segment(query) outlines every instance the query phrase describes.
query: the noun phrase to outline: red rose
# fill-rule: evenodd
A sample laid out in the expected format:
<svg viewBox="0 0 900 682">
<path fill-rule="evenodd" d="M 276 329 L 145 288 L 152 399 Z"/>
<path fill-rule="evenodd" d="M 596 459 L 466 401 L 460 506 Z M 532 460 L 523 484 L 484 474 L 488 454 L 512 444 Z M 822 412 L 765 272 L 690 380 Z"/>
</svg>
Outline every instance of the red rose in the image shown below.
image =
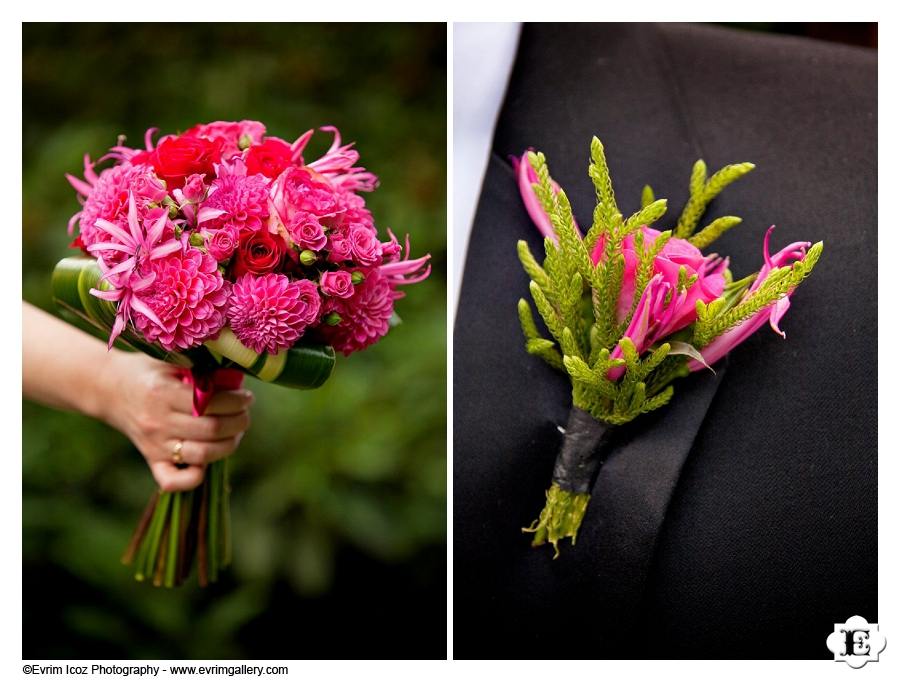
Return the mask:
<svg viewBox="0 0 900 682">
<path fill-rule="evenodd" d="M 271 272 L 277 268 L 283 257 L 285 250 L 284 241 L 278 236 L 272 234 L 265 230 L 250 231 L 241 235 L 238 247 L 234 254 L 233 269 L 233 275 L 237 277 L 247 272 L 259 275 Z"/>
<path fill-rule="evenodd" d="M 147 163 L 153 167 L 157 175 L 166 182 L 166 189 L 170 191 L 177 188 L 182 188 L 187 177 L 194 174 L 202 174 L 211 179 L 214 174 L 214 164 L 221 160 L 221 142 L 185 135 L 165 139 L 151 152 L 141 152 L 132 159 L 134 164 Z"/>
<path fill-rule="evenodd" d="M 275 178 L 292 163 L 292 154 L 290 146 L 285 141 L 269 137 L 261 144 L 250 147 L 246 157 L 246 162 L 248 174 L 255 174 L 260 173 L 270 178 Z"/>
</svg>

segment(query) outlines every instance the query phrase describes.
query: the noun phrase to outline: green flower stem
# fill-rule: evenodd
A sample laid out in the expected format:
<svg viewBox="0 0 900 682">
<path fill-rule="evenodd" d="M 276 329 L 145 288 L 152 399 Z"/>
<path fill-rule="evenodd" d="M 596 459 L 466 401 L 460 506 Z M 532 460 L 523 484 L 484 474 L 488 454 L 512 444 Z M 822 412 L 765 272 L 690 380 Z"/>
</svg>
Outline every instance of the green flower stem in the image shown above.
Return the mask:
<svg viewBox="0 0 900 682">
<path fill-rule="evenodd" d="M 139 549 L 150 525 L 157 503 L 159 494 L 157 490 L 151 497 L 147 504 L 140 520 L 122 558 L 122 563 L 126 565 L 132 565 Z"/>
<path fill-rule="evenodd" d="M 209 499 L 209 476 L 204 479 L 201 489 L 200 502 L 196 534 L 198 566 L 198 582 L 201 587 L 206 587 L 209 581 L 208 558 L 209 553 L 208 548 Z"/>
<path fill-rule="evenodd" d="M 222 462 L 218 461 L 210 464 L 208 474 L 210 487 L 209 510 L 208 516 L 209 522 L 208 557 L 210 582 L 215 582 L 218 577 L 218 573 L 220 553 L 220 539 L 219 535 L 220 515 L 221 479 L 218 472 Z"/>
<path fill-rule="evenodd" d="M 184 494 L 181 525 L 179 534 L 178 553 L 178 560 L 175 584 L 180 585 L 186 579 L 190 569 L 191 559 L 189 554 L 190 548 L 189 534 L 193 517 L 194 495 L 194 491 L 192 490 Z"/>
<path fill-rule="evenodd" d="M 153 575 L 153 585 L 160 588 L 163 584 L 165 573 L 168 542 L 170 531 L 169 523 L 165 523 L 163 527 L 163 531 L 160 537 L 159 550 L 155 563 L 155 569 Z M 171 501 L 170 506 L 171 509 Z"/>
<path fill-rule="evenodd" d="M 166 557 L 165 580 L 165 586 L 170 588 L 174 587 L 176 575 L 176 568 L 179 556 L 178 547 L 181 534 L 181 510 L 184 493 L 174 493 L 171 511 L 171 517 L 169 522 L 168 545 L 168 551 Z"/>
<path fill-rule="evenodd" d="M 554 482 L 546 493 L 546 503 L 537 520 L 529 528 L 523 528 L 523 532 L 534 533 L 532 546 L 536 547 L 549 542 L 554 546 L 554 559 L 558 558 L 559 554 L 558 542 L 566 538 L 571 538 L 572 544 L 576 542 L 577 534 L 586 510 L 590 497 L 590 493 L 576 493 L 562 489 Z"/>
<path fill-rule="evenodd" d="M 170 503 L 171 503 L 172 493 L 161 493 L 159 502 L 155 511 L 153 520 L 146 541 L 148 549 L 143 568 L 143 576 L 138 578 L 140 580 L 146 577 L 150 577 L 154 575 L 158 557 L 160 543 L 162 534 L 165 527 Z"/>
<path fill-rule="evenodd" d="M 231 564 L 232 550 L 232 545 L 230 515 L 230 491 L 231 493 L 228 458 L 222 461 L 222 519 L 223 543 L 222 566 L 226 567 Z"/>
</svg>

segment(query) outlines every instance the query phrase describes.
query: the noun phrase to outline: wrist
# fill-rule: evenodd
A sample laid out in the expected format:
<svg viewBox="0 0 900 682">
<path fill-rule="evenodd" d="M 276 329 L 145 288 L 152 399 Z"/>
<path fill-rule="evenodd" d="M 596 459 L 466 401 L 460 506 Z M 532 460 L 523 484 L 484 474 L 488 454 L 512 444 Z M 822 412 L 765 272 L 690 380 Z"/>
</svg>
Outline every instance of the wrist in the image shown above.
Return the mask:
<svg viewBox="0 0 900 682">
<path fill-rule="evenodd" d="M 121 382 L 122 376 L 121 364 L 127 357 L 128 353 L 113 348 L 107 352 L 97 366 L 91 370 L 91 381 L 88 382 L 91 387 L 90 391 L 83 391 L 81 411 L 85 414 L 115 427 L 111 420 L 114 413 L 110 408 L 117 403 L 116 391 Z"/>
</svg>

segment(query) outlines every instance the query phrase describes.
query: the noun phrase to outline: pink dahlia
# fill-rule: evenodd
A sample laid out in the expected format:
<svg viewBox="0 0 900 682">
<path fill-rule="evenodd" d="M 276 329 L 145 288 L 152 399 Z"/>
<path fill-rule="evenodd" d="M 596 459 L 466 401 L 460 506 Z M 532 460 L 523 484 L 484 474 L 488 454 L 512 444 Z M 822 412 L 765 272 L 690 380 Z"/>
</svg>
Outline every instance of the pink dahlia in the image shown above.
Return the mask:
<svg viewBox="0 0 900 682">
<path fill-rule="evenodd" d="M 186 349 L 196 346 L 217 335 L 226 322 L 225 310 L 228 300 L 228 286 L 218 269 L 216 259 L 195 248 L 185 245 L 183 249 L 166 257 L 150 261 L 148 274 L 155 275 L 152 284 L 141 292 L 141 300 L 154 315 L 134 311 L 133 324 L 150 343 L 157 342 L 167 350 Z"/>
<path fill-rule="evenodd" d="M 201 205 L 197 221 L 207 230 L 218 229 L 227 224 L 234 226 L 240 231 L 258 231 L 269 217 L 268 202 L 268 180 L 262 175 L 247 175 L 246 167 L 241 159 L 236 159 L 232 165 L 221 164 L 217 166 L 218 177 L 213 181 L 207 198 Z"/>
<path fill-rule="evenodd" d="M 317 321 L 322 306 L 316 284 L 309 280 L 290 280 L 286 275 L 273 273 L 257 276 L 247 272 L 234 283 L 228 309 L 228 317 L 231 328 L 239 340 L 245 345 L 258 353 L 268 352 L 273 354 L 293 346 L 305 331 L 307 327 Z"/>
<path fill-rule="evenodd" d="M 321 326 L 320 331 L 330 344 L 345 355 L 361 350 L 376 342 L 388 332 L 390 319 L 393 313 L 393 302 L 398 296 L 391 286 L 390 280 L 377 269 L 373 269 L 365 273 L 364 281 L 355 286 L 354 294 L 349 298 L 328 298 L 324 313 L 337 313 L 340 317 L 338 324 L 331 326 L 327 324 Z"/>
<path fill-rule="evenodd" d="M 108 235 L 95 225 L 99 219 L 117 224 L 127 230 L 127 210 L 129 193 L 134 194 L 138 215 L 144 216 L 152 204 L 161 202 L 166 196 L 166 187 L 155 175 L 149 166 L 142 165 L 134 166 L 126 162 L 106 169 L 98 175 L 93 169 L 93 164 L 85 157 L 85 181 L 67 175 L 68 180 L 84 199 L 82 210 L 74 215 L 69 223 L 70 235 L 77 220 L 82 244 L 86 247 L 107 239 Z M 112 254 L 106 253 L 107 260 L 114 260 Z"/>
</svg>

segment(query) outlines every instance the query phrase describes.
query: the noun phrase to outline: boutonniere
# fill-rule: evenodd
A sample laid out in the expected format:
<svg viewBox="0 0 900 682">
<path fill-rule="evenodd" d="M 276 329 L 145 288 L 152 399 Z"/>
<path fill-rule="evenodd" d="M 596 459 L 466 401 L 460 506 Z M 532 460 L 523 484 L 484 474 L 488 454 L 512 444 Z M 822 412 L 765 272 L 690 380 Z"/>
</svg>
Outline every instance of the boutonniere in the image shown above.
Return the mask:
<svg viewBox="0 0 900 682">
<path fill-rule="evenodd" d="M 567 375 L 572 385 L 572 407 L 544 507 L 536 521 L 524 531 L 534 534 L 532 546 L 552 543 L 557 558 L 559 541 L 569 537 L 574 545 L 610 430 L 667 404 L 673 397 L 675 381 L 691 372 L 708 368 L 767 322 L 776 333 L 785 336 L 779 325 L 796 287 L 811 273 L 822 252 L 822 243 L 794 242 L 771 255 L 770 240 L 774 226 L 767 231 L 763 242 L 763 262 L 759 271 L 734 280 L 727 257 L 703 253 L 718 237 L 741 222 L 740 217 L 723 216 L 696 230 L 708 205 L 723 189 L 755 168 L 749 163 L 729 165 L 708 177 L 704 161 L 695 162 L 690 180 L 690 196 L 675 226 L 662 232 L 650 227 L 665 215 L 667 200 L 656 199 L 649 185 L 643 189 L 640 209 L 626 219 L 618 209 L 602 144 L 596 137 L 592 139 L 589 171 L 598 200 L 590 228 L 582 235 L 565 192 L 552 180 L 543 153 L 528 152 L 513 162 L 527 212 L 544 236 L 545 258 L 541 265 L 523 240 L 518 242 L 518 255 L 529 278 L 532 299 L 551 339 L 539 330 L 528 302 L 520 298 L 517 308 L 528 351 Z"/>
</svg>

